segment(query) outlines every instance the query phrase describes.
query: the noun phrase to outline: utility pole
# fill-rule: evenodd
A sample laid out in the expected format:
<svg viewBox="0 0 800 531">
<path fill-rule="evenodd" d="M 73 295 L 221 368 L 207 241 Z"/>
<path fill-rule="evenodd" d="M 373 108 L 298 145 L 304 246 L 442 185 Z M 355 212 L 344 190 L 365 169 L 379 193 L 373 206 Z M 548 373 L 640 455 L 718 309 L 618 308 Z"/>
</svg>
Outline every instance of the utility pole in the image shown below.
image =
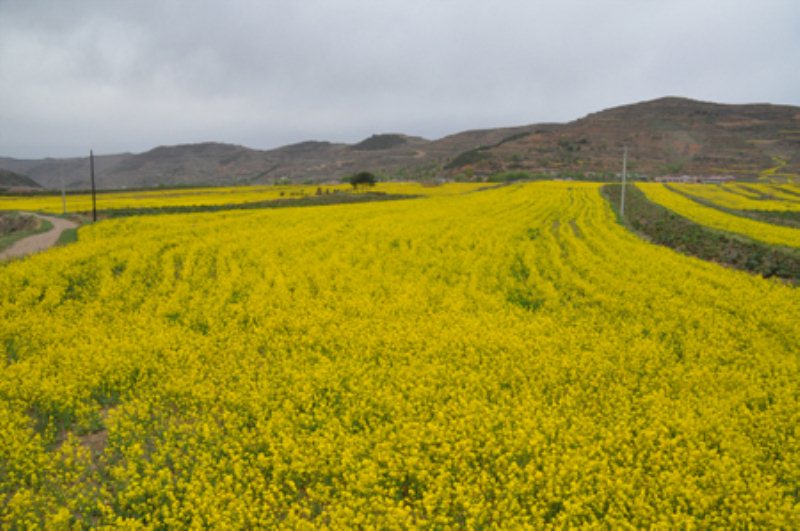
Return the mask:
<svg viewBox="0 0 800 531">
<path fill-rule="evenodd" d="M 627 146 L 624 147 L 623 160 L 622 185 L 621 197 L 620 210 L 621 216 L 624 217 L 625 213 L 625 201 L 626 183 L 627 161 Z"/>
<path fill-rule="evenodd" d="M 91 175 L 92 197 L 93 222 L 97 222 L 96 200 L 95 179 L 94 165 L 93 150 L 90 150 L 90 171 Z"/>
<path fill-rule="evenodd" d="M 66 214 L 67 212 L 65 192 L 65 187 L 63 173 L 63 167 L 61 167 L 60 170 L 60 181 L 62 194 L 62 214 Z"/>
</svg>

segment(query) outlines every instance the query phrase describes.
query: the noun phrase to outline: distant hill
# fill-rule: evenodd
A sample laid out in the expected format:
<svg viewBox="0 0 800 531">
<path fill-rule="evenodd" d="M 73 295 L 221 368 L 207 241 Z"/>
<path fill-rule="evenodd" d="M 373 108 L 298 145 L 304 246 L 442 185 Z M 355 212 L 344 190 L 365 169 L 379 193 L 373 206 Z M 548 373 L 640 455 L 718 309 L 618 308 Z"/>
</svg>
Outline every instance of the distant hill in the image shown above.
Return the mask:
<svg viewBox="0 0 800 531">
<path fill-rule="evenodd" d="M 369 151 L 380 150 L 386 150 L 412 144 L 423 146 L 429 142 L 425 139 L 417 137 L 410 137 L 398 134 L 383 134 L 379 135 L 374 135 L 350 147 L 353 150 Z"/>
<path fill-rule="evenodd" d="M 96 180 L 98 188 L 118 188 L 196 185 L 230 185 L 287 182 L 320 182 L 336 180 L 361 170 L 368 170 L 397 178 L 412 179 L 432 178 L 440 174 L 442 166 L 451 158 L 461 152 L 515 133 L 526 127 L 493 129 L 460 133 L 436 141 L 396 134 L 375 135 L 353 145 L 318 141 L 307 141 L 270 150 L 256 150 L 241 146 L 213 142 L 159 147 L 140 154 L 95 155 Z M 0 168 L 26 173 L 48 188 L 59 188 L 62 177 L 68 189 L 85 189 L 90 186 L 88 157 L 63 159 L 24 160 L 0 157 Z"/>
<path fill-rule="evenodd" d="M 511 169 L 519 169 L 537 172 L 615 173 L 620 171 L 623 147 L 628 146 L 630 167 L 633 171 L 650 175 L 683 173 L 696 174 L 727 174 L 753 178 L 766 169 L 774 168 L 777 174 L 800 174 L 800 107 L 763 104 L 727 105 L 695 101 L 682 98 L 669 97 L 651 101 L 608 109 L 560 126 L 539 130 L 504 143 L 461 154 L 462 163 L 450 164 L 451 171 L 462 171 L 468 167 L 480 175 Z"/>
<path fill-rule="evenodd" d="M 284 182 L 319 182 L 335 180 L 364 169 L 398 179 L 428 179 L 440 176 L 482 176 L 505 170 L 523 170 L 554 175 L 619 173 L 623 147 L 628 146 L 630 171 L 650 175 L 682 173 L 725 174 L 754 177 L 771 168 L 774 174 L 800 174 L 800 107 L 763 104 L 727 105 L 670 97 L 604 110 L 565 124 L 546 123 L 514 127 L 466 131 L 435 140 L 397 134 L 377 134 L 352 145 L 311 140 L 270 150 L 256 150 L 242 146 L 212 142 L 158 147 L 144 153 L 95 156 L 97 183 L 100 188 L 113 188 L 191 185 L 227 185 Z M 89 187 L 89 158 L 22 160 L 0 157 L 0 168 L 26 175 L 47 188 L 58 188 L 62 178 L 69 189 Z"/>
<path fill-rule="evenodd" d="M 0 189 L 35 188 L 42 188 L 38 183 L 27 177 L 9 170 L 0 169 Z"/>
<path fill-rule="evenodd" d="M 67 188 L 74 189 L 88 188 L 90 184 L 90 176 L 89 161 L 88 157 L 58 159 L 54 158 L 38 159 L 17 159 L 0 157 L 0 168 L 7 169 L 18 173 L 22 173 L 34 180 L 43 187 L 55 189 L 60 188 L 62 178 Z M 97 175 L 103 175 L 119 162 L 133 155 L 130 154 L 119 154 L 115 155 L 95 156 L 95 167 Z"/>
</svg>

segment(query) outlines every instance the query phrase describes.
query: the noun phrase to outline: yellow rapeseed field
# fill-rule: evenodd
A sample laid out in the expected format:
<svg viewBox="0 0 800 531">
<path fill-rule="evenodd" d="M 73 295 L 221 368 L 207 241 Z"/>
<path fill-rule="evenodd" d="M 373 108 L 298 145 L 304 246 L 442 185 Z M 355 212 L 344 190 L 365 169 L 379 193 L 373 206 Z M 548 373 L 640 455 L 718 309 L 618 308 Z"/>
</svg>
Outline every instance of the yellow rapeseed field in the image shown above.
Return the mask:
<svg viewBox="0 0 800 531">
<path fill-rule="evenodd" d="M 694 222 L 716 229 L 742 235 L 753 240 L 771 244 L 792 247 L 800 247 L 800 229 L 784 226 L 780 226 L 751 219 L 722 211 L 715 208 L 702 205 L 672 190 L 659 183 L 637 183 L 637 187 L 641 189 L 650 200 Z"/>
<path fill-rule="evenodd" d="M 723 186 L 726 190 L 755 199 L 773 198 L 780 201 L 796 203 L 800 202 L 800 185 L 789 183 L 778 184 L 752 183 L 730 183 Z"/>
<path fill-rule="evenodd" d="M 751 184 L 746 187 L 702 184 L 670 184 L 673 188 L 697 198 L 728 209 L 739 210 L 760 210 L 767 211 L 800 212 L 800 195 L 794 196 L 781 191 L 780 188 L 762 184 Z"/>
<path fill-rule="evenodd" d="M 292 199 L 312 196 L 318 193 L 350 192 L 353 188 L 348 184 L 321 184 L 317 185 L 265 185 L 232 187 L 182 188 L 159 190 L 119 191 L 100 192 L 96 196 L 99 211 L 113 209 L 148 208 L 183 206 L 207 206 L 252 203 L 271 200 Z M 444 185 L 427 185 L 409 182 L 385 182 L 366 189 L 371 192 L 430 196 L 435 195 L 451 195 L 468 192 L 487 187 L 486 183 L 451 183 Z M 7 210 L 37 211 L 55 213 L 63 213 L 63 204 L 61 194 L 51 193 L 38 195 L 0 195 L 0 211 Z M 66 208 L 69 213 L 92 211 L 92 198 L 90 193 L 66 193 Z"/>
<path fill-rule="evenodd" d="M 0 509 L 0 522 L 11 527 L 119 526 L 124 527 L 523 527 L 603 525 L 609 527 L 800 528 L 800 299 L 797 288 L 707 263 L 643 242 L 618 225 L 595 184 L 540 183 L 396 202 L 117 219 L 82 228 L 78 243 L 0 267 Z"/>
<path fill-rule="evenodd" d="M 285 185 L 283 186 L 262 185 L 258 186 L 161 189 L 129 191 L 102 191 L 97 194 L 97 209 L 144 208 L 179 206 L 204 206 L 245 203 L 288 198 L 297 198 L 315 194 L 318 186 Z M 63 209 L 61 194 L 51 193 L 46 195 L 0 195 L 0 210 L 22 210 L 61 213 Z M 83 192 L 79 193 L 70 192 L 66 194 L 67 212 L 83 212 L 92 210 L 92 197 L 90 193 Z M 321 185 L 322 190 L 349 190 L 350 185 Z"/>
</svg>

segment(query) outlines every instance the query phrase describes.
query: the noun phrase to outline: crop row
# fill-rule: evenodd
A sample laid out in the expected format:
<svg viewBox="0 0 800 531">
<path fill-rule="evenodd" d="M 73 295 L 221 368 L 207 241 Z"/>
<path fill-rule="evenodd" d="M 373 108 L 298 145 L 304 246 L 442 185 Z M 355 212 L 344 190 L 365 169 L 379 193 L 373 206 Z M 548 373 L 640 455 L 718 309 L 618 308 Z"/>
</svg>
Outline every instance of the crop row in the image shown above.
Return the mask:
<svg viewBox="0 0 800 531">
<path fill-rule="evenodd" d="M 673 184 L 672 187 L 684 193 L 727 209 L 734 210 L 745 210 L 787 212 L 800 212 L 800 195 L 793 196 L 782 192 L 780 188 L 771 185 L 757 184 L 750 184 L 745 187 L 730 185 L 726 186 L 720 185 Z"/>
<path fill-rule="evenodd" d="M 800 247 L 800 228 L 777 225 L 740 216 L 715 208 L 701 204 L 680 193 L 669 189 L 662 184 L 654 183 L 640 183 L 636 185 L 646 194 L 648 199 L 686 218 L 705 226 L 715 229 L 741 235 L 753 240 L 771 244 L 795 248 Z"/>
</svg>

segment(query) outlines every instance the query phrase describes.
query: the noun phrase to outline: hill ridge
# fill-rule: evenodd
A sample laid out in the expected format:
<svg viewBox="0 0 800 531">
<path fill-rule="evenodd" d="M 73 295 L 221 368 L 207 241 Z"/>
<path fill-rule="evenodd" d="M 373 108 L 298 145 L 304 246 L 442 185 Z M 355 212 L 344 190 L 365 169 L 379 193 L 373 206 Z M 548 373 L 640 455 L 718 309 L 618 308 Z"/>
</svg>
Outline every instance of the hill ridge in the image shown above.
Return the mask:
<svg viewBox="0 0 800 531">
<path fill-rule="evenodd" d="M 142 153 L 122 153 L 94 157 L 100 188 L 115 188 L 184 185 L 227 185 L 284 182 L 330 182 L 364 169 L 399 179 L 431 179 L 435 177 L 484 176 L 500 171 L 521 170 L 557 175 L 618 173 L 623 145 L 628 145 L 632 172 L 652 175 L 667 173 L 724 173 L 752 177 L 769 168 L 779 168 L 775 175 L 800 174 L 800 107 L 769 103 L 735 104 L 708 102 L 677 96 L 665 97 L 607 108 L 564 123 L 539 123 L 510 127 L 466 130 L 433 140 L 397 133 L 378 133 L 352 144 L 310 140 L 269 149 L 255 149 L 232 143 L 207 141 L 155 147 Z M 47 188 L 57 188 L 62 175 L 70 189 L 88 187 L 88 158 L 77 158 L 25 160 L 0 157 L 0 168 L 26 175 Z M 481 156 L 470 156 L 477 150 Z"/>
</svg>

